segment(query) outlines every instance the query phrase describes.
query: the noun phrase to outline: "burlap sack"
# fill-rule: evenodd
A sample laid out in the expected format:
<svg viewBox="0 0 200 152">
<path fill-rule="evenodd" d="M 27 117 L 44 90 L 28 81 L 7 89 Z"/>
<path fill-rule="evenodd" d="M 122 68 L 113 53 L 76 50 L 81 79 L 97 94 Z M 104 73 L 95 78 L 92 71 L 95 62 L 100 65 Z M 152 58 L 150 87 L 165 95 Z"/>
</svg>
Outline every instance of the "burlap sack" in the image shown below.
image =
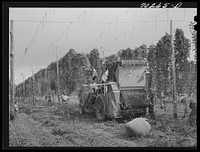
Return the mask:
<svg viewBox="0 0 200 152">
<path fill-rule="evenodd" d="M 150 124 L 149 123 L 146 118 L 137 118 L 135 119 L 134 119 L 131 121 L 125 124 L 126 128 L 126 131 L 129 137 L 134 137 L 142 135 L 144 135 L 148 134 L 151 128 Z"/>
</svg>

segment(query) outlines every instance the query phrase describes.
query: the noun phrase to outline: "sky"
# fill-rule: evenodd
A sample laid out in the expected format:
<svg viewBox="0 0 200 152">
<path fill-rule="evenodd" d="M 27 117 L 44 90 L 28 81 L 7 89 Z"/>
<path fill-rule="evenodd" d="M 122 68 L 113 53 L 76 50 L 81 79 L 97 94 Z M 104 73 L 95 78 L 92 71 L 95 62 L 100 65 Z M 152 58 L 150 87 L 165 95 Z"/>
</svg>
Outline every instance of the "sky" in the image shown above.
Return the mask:
<svg viewBox="0 0 200 152">
<path fill-rule="evenodd" d="M 15 62 L 14 66 L 15 70 L 15 83 L 18 84 L 32 75 L 41 69 L 47 67 L 52 62 L 56 61 L 56 51 L 59 58 L 63 57 L 72 47 L 77 53 L 89 53 L 93 48 L 97 48 L 100 53 L 101 57 L 117 53 L 120 50 L 129 48 L 133 49 L 144 44 L 148 46 L 152 44 L 156 45 L 161 38 L 166 32 L 170 34 L 170 20 L 173 20 L 173 36 L 176 28 L 181 28 L 184 32 L 185 37 L 191 40 L 191 33 L 188 25 L 190 21 L 194 21 L 194 17 L 197 13 L 197 8 L 153 8 L 155 9 L 149 8 L 9 8 L 9 20 L 14 20 L 14 48 Z M 191 51 L 191 59 L 193 59 L 194 52 Z"/>
</svg>

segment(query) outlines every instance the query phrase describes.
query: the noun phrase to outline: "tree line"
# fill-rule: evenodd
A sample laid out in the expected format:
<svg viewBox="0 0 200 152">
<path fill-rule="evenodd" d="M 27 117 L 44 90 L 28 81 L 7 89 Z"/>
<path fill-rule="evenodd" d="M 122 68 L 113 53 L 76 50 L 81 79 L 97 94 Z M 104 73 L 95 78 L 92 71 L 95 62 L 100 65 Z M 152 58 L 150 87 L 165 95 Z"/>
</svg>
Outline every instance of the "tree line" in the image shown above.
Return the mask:
<svg viewBox="0 0 200 152">
<path fill-rule="evenodd" d="M 140 58 L 147 60 L 149 66 L 152 86 L 159 97 L 161 90 L 166 94 L 172 93 L 172 79 L 171 50 L 171 37 L 168 33 L 164 33 L 166 34 L 160 39 L 156 45 L 152 45 L 148 46 L 144 44 L 140 46 L 133 49 L 129 48 L 120 50 L 115 54 L 113 54 L 104 58 L 101 58 L 98 49 L 94 48 L 90 52 L 85 54 L 76 52 L 74 49 L 70 49 L 59 61 L 59 82 L 60 90 L 66 90 L 69 94 L 80 89 L 81 89 L 81 84 L 86 83 L 90 83 L 91 71 L 91 67 L 95 68 L 98 74 L 97 82 L 100 82 L 101 76 L 106 69 L 112 70 L 111 64 L 117 61 L 118 57 L 125 59 L 129 59 Z M 180 93 L 186 92 L 189 93 L 196 91 L 197 78 L 196 53 L 196 33 L 193 28 L 194 23 L 190 24 L 192 36 L 192 41 L 185 37 L 182 29 L 176 29 L 174 37 L 175 63 L 176 72 L 177 92 Z M 32 96 L 33 92 L 37 96 L 43 96 L 54 90 L 57 95 L 58 91 L 57 76 L 56 62 L 52 62 L 47 68 L 42 69 L 35 74 L 34 75 L 34 81 L 32 76 L 25 80 L 25 84 L 21 83 L 16 86 L 16 90 L 15 92 L 17 97 L 24 96 Z M 189 60 L 191 45 L 194 45 L 195 58 L 194 62 Z"/>
</svg>

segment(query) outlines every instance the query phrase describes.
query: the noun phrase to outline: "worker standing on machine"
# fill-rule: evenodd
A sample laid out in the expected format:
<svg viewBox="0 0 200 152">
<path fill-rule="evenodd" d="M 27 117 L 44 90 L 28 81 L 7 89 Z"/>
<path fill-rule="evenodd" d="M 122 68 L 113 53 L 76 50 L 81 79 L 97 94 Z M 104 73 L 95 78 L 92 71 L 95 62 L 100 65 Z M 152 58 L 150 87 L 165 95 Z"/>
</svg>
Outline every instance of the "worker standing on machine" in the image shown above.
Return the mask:
<svg viewBox="0 0 200 152">
<path fill-rule="evenodd" d="M 97 89 L 98 89 L 96 85 L 97 75 L 97 73 L 94 67 L 92 67 L 93 71 L 93 73 L 92 78 L 93 82 L 90 86 L 93 90 L 93 91 L 95 94 Z"/>
</svg>

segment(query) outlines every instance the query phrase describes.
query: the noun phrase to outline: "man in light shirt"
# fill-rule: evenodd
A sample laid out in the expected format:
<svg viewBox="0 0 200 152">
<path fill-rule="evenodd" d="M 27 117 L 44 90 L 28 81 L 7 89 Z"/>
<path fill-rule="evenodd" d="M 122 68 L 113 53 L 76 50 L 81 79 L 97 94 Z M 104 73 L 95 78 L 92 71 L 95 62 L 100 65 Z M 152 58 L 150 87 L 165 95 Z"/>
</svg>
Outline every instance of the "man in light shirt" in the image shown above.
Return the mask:
<svg viewBox="0 0 200 152">
<path fill-rule="evenodd" d="M 105 83 L 107 81 L 108 73 L 110 71 L 106 70 L 107 71 L 103 74 L 102 79 L 102 83 Z"/>
<path fill-rule="evenodd" d="M 96 92 L 96 91 L 98 88 L 96 85 L 97 73 L 95 69 L 94 68 L 93 66 L 92 70 L 93 68 L 93 73 L 92 78 L 93 82 L 94 83 L 90 84 L 90 88 L 92 89 L 95 94 Z"/>
<path fill-rule="evenodd" d="M 106 82 L 108 78 L 108 75 L 109 71 L 107 69 L 106 72 L 102 75 L 101 80 L 101 82 L 102 84 Z M 102 87 L 101 91 L 104 92 L 104 91 L 107 92 L 107 87 L 106 86 L 102 86 Z"/>
<path fill-rule="evenodd" d="M 14 106 L 15 112 L 18 112 L 18 104 L 15 100 Z"/>
<path fill-rule="evenodd" d="M 189 116 L 189 122 L 191 126 L 194 126 L 196 124 L 197 112 L 196 103 L 196 99 L 194 93 L 190 93 L 192 94 L 188 97 L 187 95 L 185 98 L 186 99 L 181 102 L 183 102 L 185 107 L 184 108 L 184 114 L 183 118 L 187 117 L 185 116 L 189 114 L 188 109 L 191 108 L 192 110 Z"/>
<path fill-rule="evenodd" d="M 68 119 L 69 117 L 68 111 L 68 107 L 69 97 L 67 95 L 66 91 L 64 90 L 63 89 L 63 94 L 61 96 L 61 100 L 63 104 L 62 105 L 64 109 L 63 114 L 66 119 L 66 115 Z"/>
<path fill-rule="evenodd" d="M 62 103 L 67 104 L 68 104 L 69 98 L 67 95 L 66 91 L 64 89 L 62 96 L 61 94 Z"/>
<path fill-rule="evenodd" d="M 97 73 L 94 67 L 92 67 L 93 71 L 92 80 L 96 82 L 97 77 Z"/>
</svg>

